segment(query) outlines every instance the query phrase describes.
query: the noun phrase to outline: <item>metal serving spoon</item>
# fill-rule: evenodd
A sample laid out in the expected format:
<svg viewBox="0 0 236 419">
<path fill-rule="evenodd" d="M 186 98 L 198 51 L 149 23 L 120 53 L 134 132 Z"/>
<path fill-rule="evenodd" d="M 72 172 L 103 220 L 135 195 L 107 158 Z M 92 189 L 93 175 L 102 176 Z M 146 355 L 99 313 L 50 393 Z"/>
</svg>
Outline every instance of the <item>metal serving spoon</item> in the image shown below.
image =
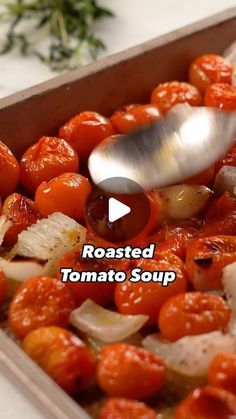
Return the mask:
<svg viewBox="0 0 236 419">
<path fill-rule="evenodd" d="M 133 180 L 145 190 L 153 188 L 162 187 L 182 181 L 202 171 L 218 160 L 229 148 L 235 139 L 236 133 L 236 113 L 223 111 L 211 108 L 201 107 L 193 108 L 186 104 L 178 104 L 167 115 L 148 128 L 139 130 L 116 141 L 106 143 L 97 147 L 89 157 L 89 169 L 92 178 L 96 185 L 108 178 L 122 177 Z M 126 182 L 108 182 L 109 188 L 112 184 L 112 192 L 119 192 L 130 193 L 135 192 L 134 187 L 130 191 L 130 182 Z"/>
</svg>

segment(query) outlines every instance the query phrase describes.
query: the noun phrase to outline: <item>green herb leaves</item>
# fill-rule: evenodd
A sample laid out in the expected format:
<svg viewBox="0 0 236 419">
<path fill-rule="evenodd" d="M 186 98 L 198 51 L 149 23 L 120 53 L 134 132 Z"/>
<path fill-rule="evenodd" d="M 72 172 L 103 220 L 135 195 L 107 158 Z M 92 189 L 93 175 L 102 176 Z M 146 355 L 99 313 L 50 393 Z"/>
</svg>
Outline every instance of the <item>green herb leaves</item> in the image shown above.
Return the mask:
<svg viewBox="0 0 236 419">
<path fill-rule="evenodd" d="M 9 26 L 5 43 L 0 51 L 1 55 L 7 53 L 17 47 L 23 55 L 28 55 L 33 54 L 37 56 L 55 70 L 62 70 L 75 68 L 81 65 L 82 57 L 84 52 L 94 59 L 95 59 L 99 51 L 105 48 L 102 40 L 96 37 L 93 30 L 95 20 L 105 17 L 113 16 L 109 10 L 99 6 L 95 0 L 4 0 L 0 15 L 0 21 L 8 22 Z M 46 52 L 42 52 L 38 45 L 43 42 L 47 43 Z M 24 26 L 27 21 L 30 25 L 30 29 L 26 30 Z"/>
</svg>

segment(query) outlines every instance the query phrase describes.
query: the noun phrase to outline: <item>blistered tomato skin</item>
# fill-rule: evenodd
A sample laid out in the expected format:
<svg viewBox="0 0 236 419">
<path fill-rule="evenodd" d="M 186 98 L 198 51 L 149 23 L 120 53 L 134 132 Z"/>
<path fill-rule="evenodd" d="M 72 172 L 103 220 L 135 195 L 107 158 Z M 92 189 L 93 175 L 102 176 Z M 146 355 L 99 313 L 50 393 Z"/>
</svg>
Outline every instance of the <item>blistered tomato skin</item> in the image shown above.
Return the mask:
<svg viewBox="0 0 236 419">
<path fill-rule="evenodd" d="M 59 264 L 59 268 L 58 277 L 61 278 L 60 268 L 66 267 L 71 268 L 79 272 L 95 271 L 96 272 L 107 271 L 110 269 L 120 270 L 122 271 L 128 269 L 129 265 L 129 260 L 125 259 L 114 260 L 96 259 L 81 259 L 81 248 L 78 248 L 66 254 L 60 259 Z M 114 297 L 115 283 L 109 282 L 102 283 L 98 282 L 86 282 L 88 283 L 79 282 L 71 283 L 73 282 L 66 284 L 72 291 L 75 299 L 78 306 L 82 304 L 87 298 L 91 299 L 98 304 L 104 306 L 112 302 Z M 100 245 L 104 247 L 104 243 Z"/>
<path fill-rule="evenodd" d="M 223 215 L 218 219 L 214 221 L 208 222 L 199 230 L 199 237 L 207 237 L 219 235 L 236 235 L 236 210 L 233 210 L 228 213 Z"/>
<path fill-rule="evenodd" d="M 69 323 L 68 319 L 71 312 L 75 307 L 75 300 L 69 288 L 56 278 L 35 276 L 24 282 L 18 290 L 10 303 L 8 319 L 10 326 L 13 331 L 19 338 L 23 338 L 34 329 L 43 326 L 55 325 L 63 327 L 67 327 Z"/>
<path fill-rule="evenodd" d="M 222 298 L 217 296 L 209 295 L 198 292 L 187 292 L 189 293 L 180 294 L 171 298 L 162 306 L 158 320 L 158 325 L 163 337 L 170 341 L 175 341 L 185 336 L 202 334 L 211 332 L 215 330 L 226 331 L 231 316 L 231 312 L 229 308 Z M 175 327 L 177 323 L 179 327 Z"/>
<path fill-rule="evenodd" d="M 173 82 L 168 82 L 160 84 L 152 91 L 151 98 L 151 103 L 156 104 L 163 113 L 165 113 L 171 109 L 174 105 L 181 103 L 187 103 L 192 106 L 200 106 L 202 103 L 202 98 L 200 93 L 196 87 L 189 84 L 190 83 L 175 81 L 171 81 Z"/>
<path fill-rule="evenodd" d="M 47 182 L 55 177 L 67 172 L 78 172 L 79 168 L 79 160 L 76 152 L 65 140 L 55 137 L 41 137 L 38 142 L 27 149 L 20 160 L 20 180 L 23 186 L 30 192 L 35 192 L 38 186 L 43 182 Z"/>
<path fill-rule="evenodd" d="M 191 393 L 180 403 L 175 412 L 174 419 L 230 419 L 236 417 L 236 396 L 232 393 L 222 389 L 212 386 L 208 386 L 201 388 L 197 388 Z"/>
<path fill-rule="evenodd" d="M 168 227 L 163 229 L 163 235 L 164 233 L 163 239 L 160 244 L 158 242 L 156 246 L 157 253 L 173 254 L 177 256 L 182 260 L 185 260 L 187 247 L 194 239 L 197 236 L 198 232 L 194 227 L 176 227 L 168 228 Z"/>
<path fill-rule="evenodd" d="M 99 419 L 156 419 L 156 412 L 144 404 L 144 403 L 133 400 L 126 399 L 120 398 L 110 398 L 103 406 L 99 415 Z"/>
<path fill-rule="evenodd" d="M 13 246 L 17 241 L 18 234 L 33 224 L 40 219 L 40 215 L 38 210 L 34 201 L 27 197 L 17 193 L 13 193 L 6 198 L 3 205 L 2 212 L 7 218 L 11 220 L 13 224 L 6 233 L 4 237 L 4 244 L 7 246 Z"/>
<path fill-rule="evenodd" d="M 218 55 L 212 54 L 203 55 L 195 59 L 191 64 L 189 70 L 189 79 L 190 83 L 198 88 L 203 94 L 209 86 L 214 83 L 223 83 L 232 84 L 232 80 L 233 68 L 231 64 L 223 57 Z"/>
<path fill-rule="evenodd" d="M 207 209 L 204 215 L 204 224 L 199 231 L 199 237 L 207 237 L 217 235 L 236 235 L 236 199 L 230 196 L 229 192 L 226 192 L 218 198 L 213 200 L 210 205 Z"/>
<path fill-rule="evenodd" d="M 67 392 L 73 395 L 77 394 L 90 383 L 94 376 L 95 372 L 95 361 L 93 355 L 81 340 L 75 335 L 69 331 L 59 327 L 53 326 L 41 327 L 28 334 L 23 341 L 22 346 L 24 351 L 46 372 Z"/>
<path fill-rule="evenodd" d="M 107 137 L 112 136 L 115 132 L 113 126 L 109 119 L 100 114 L 96 112 L 89 111 L 85 111 L 75 116 L 67 122 L 60 128 L 59 135 L 60 138 L 64 138 L 68 143 L 72 145 L 77 152 L 80 159 L 84 162 L 87 160 L 92 150 L 102 141 Z"/>
<path fill-rule="evenodd" d="M 42 182 L 40 186 L 36 189 L 35 201 L 41 215 L 45 217 L 55 212 L 61 212 L 66 215 L 77 220 L 83 220 L 84 218 L 86 200 L 91 190 L 91 187 L 88 179 L 81 175 L 74 173 L 65 173 L 47 182 Z"/>
<path fill-rule="evenodd" d="M 38 142 L 27 149 L 20 160 L 20 180 L 24 188 L 30 192 L 34 193 L 39 185 L 44 181 L 48 182 L 55 177 L 67 172 L 78 172 L 79 168 L 79 160 L 77 154 L 71 146 L 63 139 L 54 137 L 45 137 L 47 136 L 41 138 Z"/>
<path fill-rule="evenodd" d="M 145 105 L 129 105 L 118 110 L 112 115 L 111 120 L 115 128 L 118 133 L 123 134 L 127 133 L 136 129 L 150 125 L 161 117 L 161 113 L 157 105 L 151 104 L 147 104 Z"/>
<path fill-rule="evenodd" d="M 8 147 L 0 140 L 0 196 L 4 198 L 8 195 L 15 191 L 19 181 L 19 165 L 16 159 Z"/>
<path fill-rule="evenodd" d="M 159 357 L 144 349 L 123 343 L 117 343 L 115 344 L 108 345 L 101 350 L 99 354 L 99 360 L 97 368 L 97 381 L 102 390 L 108 395 L 112 397 L 122 397 L 140 400 L 144 399 L 158 393 L 163 386 L 165 379 L 165 368 L 163 362 Z"/>
<path fill-rule="evenodd" d="M 144 271 L 175 271 L 177 274 L 177 279 L 173 282 L 169 283 L 167 287 L 163 287 L 162 283 L 152 281 L 145 283 L 141 281 L 137 282 L 130 282 L 128 275 L 126 281 L 116 285 L 115 294 L 115 303 L 119 312 L 123 314 L 145 314 L 149 316 L 148 324 L 155 324 L 161 308 L 164 303 L 171 297 L 179 293 L 185 292 L 187 287 L 187 281 L 183 263 L 176 255 L 160 255 L 160 259 L 158 261 L 152 260 L 140 260 L 136 266 L 140 268 Z M 165 257 L 171 257 L 172 261 L 170 263 Z"/>
<path fill-rule="evenodd" d="M 204 217 L 205 223 L 207 224 L 208 223 L 215 222 L 222 219 L 222 217 L 226 216 L 232 212 L 232 211 L 236 211 L 236 199 L 230 196 L 229 192 L 225 192 L 225 193 L 220 196 L 220 197 L 213 200 L 210 205 L 205 212 Z"/>
<path fill-rule="evenodd" d="M 219 387 L 232 392 L 236 395 L 236 354 L 224 353 L 220 353 L 215 356 L 210 365 L 208 371 L 208 382 L 212 385 Z"/>
<path fill-rule="evenodd" d="M 216 83 L 208 87 L 206 91 L 204 100 L 206 106 L 216 108 L 227 111 L 231 111 L 236 110 L 236 86 L 231 86 L 227 84 L 220 83 Z"/>
<path fill-rule="evenodd" d="M 222 287 L 221 281 L 222 271 L 225 266 L 236 261 L 236 237 L 234 236 L 221 235 L 217 236 L 199 238 L 190 244 L 187 249 L 186 262 L 186 268 L 188 276 L 193 285 L 194 289 L 200 291 L 221 289 Z"/>
</svg>

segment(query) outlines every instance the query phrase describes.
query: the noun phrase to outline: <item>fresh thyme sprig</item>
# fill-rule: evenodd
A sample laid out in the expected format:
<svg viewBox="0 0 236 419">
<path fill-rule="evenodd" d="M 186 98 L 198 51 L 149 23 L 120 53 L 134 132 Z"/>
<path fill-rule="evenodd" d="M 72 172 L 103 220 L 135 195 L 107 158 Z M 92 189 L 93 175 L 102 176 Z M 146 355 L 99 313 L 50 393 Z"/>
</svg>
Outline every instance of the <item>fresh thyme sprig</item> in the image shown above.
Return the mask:
<svg viewBox="0 0 236 419">
<path fill-rule="evenodd" d="M 18 48 L 23 55 L 28 55 L 33 54 L 37 56 L 55 70 L 60 70 L 76 68 L 81 65 L 82 61 L 83 52 L 85 52 L 93 59 L 95 59 L 99 51 L 104 49 L 104 44 L 101 39 L 95 36 L 94 31 L 94 22 L 103 17 L 113 16 L 112 12 L 105 8 L 99 6 L 96 0 L 4 0 L 0 14 L 0 21 L 9 23 L 5 44 L 0 49 L 0 53 L 3 54 L 10 52 L 13 48 Z M 47 52 L 43 53 L 39 46 L 41 41 L 48 41 Z M 24 22 L 32 22 L 30 30 L 23 27 Z"/>
</svg>

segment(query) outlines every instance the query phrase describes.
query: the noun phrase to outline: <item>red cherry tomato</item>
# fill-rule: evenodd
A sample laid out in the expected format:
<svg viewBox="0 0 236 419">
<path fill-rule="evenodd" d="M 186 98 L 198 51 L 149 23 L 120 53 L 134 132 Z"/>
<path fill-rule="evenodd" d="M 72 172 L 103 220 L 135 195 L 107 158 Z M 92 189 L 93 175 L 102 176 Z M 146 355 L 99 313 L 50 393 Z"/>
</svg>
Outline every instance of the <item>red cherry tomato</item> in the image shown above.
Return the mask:
<svg viewBox="0 0 236 419">
<path fill-rule="evenodd" d="M 185 336 L 202 334 L 211 332 L 215 330 L 220 330 L 225 331 L 228 325 L 231 315 L 231 311 L 223 299 L 218 296 L 209 295 L 198 292 L 189 292 L 177 295 L 167 300 L 167 301 L 162 307 L 159 315 L 158 322 L 159 328 L 163 336 L 170 341 L 175 341 Z M 175 327 L 177 323 L 179 327 Z"/>
<path fill-rule="evenodd" d="M 11 327 L 15 334 L 20 338 L 24 338 L 28 333 L 37 328 L 43 326 L 55 325 L 63 327 L 67 327 L 69 322 L 69 315 L 75 307 L 75 303 L 73 295 L 66 285 L 56 278 L 35 276 L 24 282 L 18 290 L 10 303 L 8 320 Z"/>
<path fill-rule="evenodd" d="M 229 192 L 225 192 L 225 193 L 218 198 L 217 198 L 212 201 L 211 202 L 209 206 L 205 212 L 204 217 L 206 223 L 214 222 L 220 220 L 225 216 L 229 215 L 232 211 L 236 211 L 236 199 L 230 196 Z"/>
<path fill-rule="evenodd" d="M 14 192 L 18 184 L 19 180 L 19 167 L 18 163 L 16 159 L 8 147 L 0 140 L 0 196 L 5 198 L 8 195 Z"/>
<path fill-rule="evenodd" d="M 205 237 L 221 235 L 232 235 L 230 236 L 236 235 L 236 211 L 234 210 L 225 215 L 221 215 L 223 216 L 217 220 L 213 222 L 206 223 L 199 231 L 199 237 Z"/>
<path fill-rule="evenodd" d="M 26 336 L 22 344 L 23 350 L 53 379 L 66 391 L 71 394 L 77 396 L 79 392 L 89 384 L 95 375 L 95 360 L 91 352 L 77 336 L 69 331 L 59 327 L 53 326 L 49 326 L 47 327 L 41 327 L 33 331 Z"/>
<path fill-rule="evenodd" d="M 222 389 L 211 386 L 207 386 L 202 388 L 197 388 L 180 403 L 175 412 L 175 419 L 230 419 L 236 417 L 236 396 L 233 394 Z"/>
<path fill-rule="evenodd" d="M 121 134 L 130 132 L 138 128 L 147 126 L 159 119 L 161 115 L 159 108 L 154 104 L 147 104 L 145 105 L 129 105 L 118 110 L 112 115 L 111 120 L 117 132 L 121 133 Z"/>
<path fill-rule="evenodd" d="M 114 134 L 114 129 L 112 124 L 109 119 L 106 118 L 98 113 L 90 111 L 85 111 L 75 116 L 63 125 L 60 129 L 59 133 L 59 137 L 64 138 L 70 144 L 75 148 L 81 161 L 86 161 L 88 158 L 92 150 L 102 141 L 106 138 Z"/>
<path fill-rule="evenodd" d="M 232 80 L 233 68 L 231 64 L 223 57 L 218 55 L 212 54 L 208 54 L 196 58 L 191 64 L 189 70 L 189 77 L 190 83 L 194 85 L 203 93 L 206 91 L 207 87 L 214 83 L 223 83 L 232 84 Z"/>
<path fill-rule="evenodd" d="M 236 354 L 226 353 L 220 353 L 215 356 L 210 365 L 208 371 L 208 382 L 214 386 L 223 388 L 236 394 Z"/>
<path fill-rule="evenodd" d="M 236 261 L 236 236 L 218 235 L 220 236 L 203 237 L 192 242 L 187 248 L 186 263 L 186 269 L 190 280 L 197 291 L 221 289 L 222 285 L 221 283 L 222 269 L 227 265 Z"/>
<path fill-rule="evenodd" d="M 99 415 L 99 419 L 156 419 L 156 412 L 152 409 L 147 406 L 143 403 L 133 400 L 126 399 L 120 398 L 109 398 L 107 402 L 103 406 L 101 410 Z"/>
<path fill-rule="evenodd" d="M 41 215 L 45 217 L 55 212 L 61 212 L 66 215 L 77 220 L 83 220 L 85 213 L 85 206 L 87 198 L 91 190 L 91 187 L 88 179 L 81 175 L 74 173 L 65 173 L 47 182 L 42 182 L 40 186 L 36 189 L 35 201 Z"/>
<path fill-rule="evenodd" d="M 119 312 L 125 314 L 145 314 L 149 316 L 148 324 L 155 324 L 162 305 L 171 297 L 175 295 L 186 291 L 187 284 L 186 275 L 182 261 L 176 255 L 160 255 L 158 261 L 154 260 L 141 260 L 138 262 L 137 267 L 142 268 L 143 271 L 176 271 L 177 275 L 177 279 L 166 287 L 163 287 L 161 283 L 151 281 L 147 283 L 140 282 L 130 282 L 128 277 L 125 282 L 116 285 L 115 294 L 115 303 Z M 168 259 L 170 256 L 172 260 Z"/>
<path fill-rule="evenodd" d="M 217 83 L 208 87 L 206 91 L 205 98 L 205 105 L 209 107 L 218 108 L 223 110 L 230 111 L 236 110 L 236 86 L 231 86 L 227 84 L 221 83 Z"/>
<path fill-rule="evenodd" d="M 159 245 L 158 243 L 156 248 L 158 252 L 165 253 L 170 253 L 175 255 L 179 257 L 180 259 L 185 260 L 187 247 L 190 242 L 199 234 L 196 228 L 190 227 L 166 227 L 164 230 L 164 238 Z"/>
<path fill-rule="evenodd" d="M 168 111 L 175 105 L 179 103 L 188 103 L 192 106 L 198 106 L 202 104 L 202 98 L 197 88 L 185 82 L 173 81 L 171 82 L 167 82 L 159 85 L 152 91 L 151 98 L 151 102 L 157 105 L 162 112 L 164 113 Z"/>
<path fill-rule="evenodd" d="M 27 190 L 34 193 L 38 186 L 44 181 L 48 182 L 55 177 L 67 172 L 77 172 L 79 169 L 79 160 L 77 155 L 73 148 L 64 140 L 60 138 L 50 137 L 42 137 L 38 142 L 27 149 L 20 160 L 20 181 Z"/>
<path fill-rule="evenodd" d="M 163 362 L 160 357 L 142 348 L 136 347 L 132 345 L 124 343 L 116 343 L 105 346 L 99 353 L 99 360 L 97 368 L 97 380 L 99 385 L 106 394 L 113 397 L 122 397 L 141 400 L 157 393 L 163 386 L 165 379 L 165 368 Z"/>
<path fill-rule="evenodd" d="M 3 205 L 2 212 L 13 224 L 6 233 L 4 237 L 4 244 L 7 246 L 13 246 L 17 242 L 18 234 L 30 226 L 35 223 L 40 219 L 40 215 L 38 210 L 34 201 L 22 195 L 17 193 L 13 193 L 6 198 Z"/>
</svg>

